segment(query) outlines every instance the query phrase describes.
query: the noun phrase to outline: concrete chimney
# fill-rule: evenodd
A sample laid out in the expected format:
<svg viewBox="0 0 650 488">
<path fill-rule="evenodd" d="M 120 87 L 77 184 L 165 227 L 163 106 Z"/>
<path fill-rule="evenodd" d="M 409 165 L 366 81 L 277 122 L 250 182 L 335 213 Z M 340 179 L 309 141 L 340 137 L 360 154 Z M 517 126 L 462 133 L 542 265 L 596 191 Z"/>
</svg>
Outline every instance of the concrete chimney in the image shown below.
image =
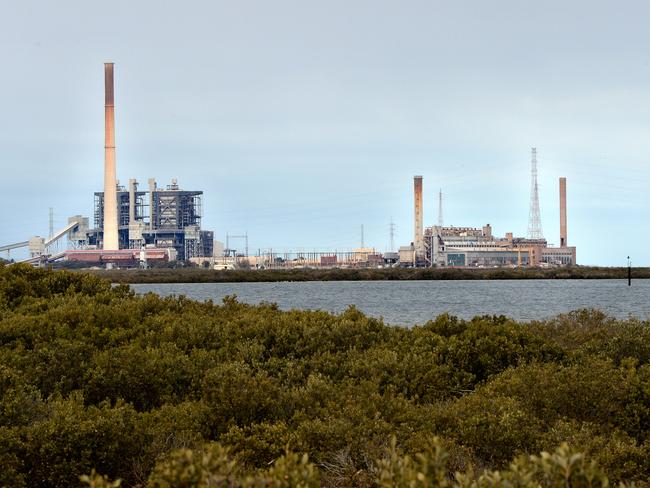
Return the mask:
<svg viewBox="0 0 650 488">
<path fill-rule="evenodd" d="M 423 212 L 422 176 L 414 176 L 414 247 L 417 254 L 424 254 L 424 245 Z"/>
<path fill-rule="evenodd" d="M 104 176 L 104 208 L 103 231 L 103 249 L 108 250 L 119 250 L 117 206 L 117 191 L 115 149 L 114 106 L 114 86 L 113 63 L 105 63 L 105 153 Z"/>
<path fill-rule="evenodd" d="M 567 247 L 567 219 L 566 196 L 566 177 L 560 177 L 559 182 L 560 204 L 560 247 Z"/>
</svg>

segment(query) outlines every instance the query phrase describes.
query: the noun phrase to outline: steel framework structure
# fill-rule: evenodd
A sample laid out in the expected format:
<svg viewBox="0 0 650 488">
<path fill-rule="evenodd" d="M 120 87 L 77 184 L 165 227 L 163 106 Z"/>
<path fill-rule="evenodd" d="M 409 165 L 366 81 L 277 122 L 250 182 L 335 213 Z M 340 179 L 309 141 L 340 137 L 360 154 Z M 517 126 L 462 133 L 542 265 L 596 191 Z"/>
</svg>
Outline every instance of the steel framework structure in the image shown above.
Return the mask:
<svg viewBox="0 0 650 488">
<path fill-rule="evenodd" d="M 531 165 L 531 190 L 528 227 L 528 239 L 543 239 L 539 202 L 537 175 L 537 150 L 533 146 L 532 150 Z"/>
<path fill-rule="evenodd" d="M 201 230 L 202 206 L 202 191 L 182 191 L 175 180 L 165 189 L 152 185 L 148 191 L 137 191 L 137 182 L 133 179 L 128 191 L 122 186 L 117 187 L 119 249 L 137 249 L 143 246 L 153 246 L 159 248 L 176 248 L 178 260 L 183 260 L 198 257 L 211 257 L 213 252 L 213 232 Z M 88 245 L 100 246 L 103 238 L 104 192 L 95 192 L 94 229 L 88 233 Z"/>
</svg>

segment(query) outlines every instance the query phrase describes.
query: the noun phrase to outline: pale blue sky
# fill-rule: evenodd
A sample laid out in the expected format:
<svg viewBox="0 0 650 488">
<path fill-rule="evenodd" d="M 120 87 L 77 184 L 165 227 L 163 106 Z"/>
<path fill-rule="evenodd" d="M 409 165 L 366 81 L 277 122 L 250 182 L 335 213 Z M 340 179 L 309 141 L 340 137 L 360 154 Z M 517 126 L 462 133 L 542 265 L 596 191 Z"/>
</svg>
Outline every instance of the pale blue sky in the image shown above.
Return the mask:
<svg viewBox="0 0 650 488">
<path fill-rule="evenodd" d="M 528 219 L 530 146 L 538 146 L 541 218 L 546 239 L 558 243 L 558 176 L 568 178 L 569 244 L 577 245 L 579 264 L 619 265 L 629 253 L 636 265 L 650 265 L 648 246 L 650 123 L 650 2 L 556 1 L 287 1 L 14 1 L 0 0 L 0 171 L 0 245 L 48 233 L 48 207 L 54 207 L 57 227 L 73 214 L 92 216 L 93 192 L 102 189 L 103 139 L 103 61 L 115 61 L 118 178 L 156 179 L 163 185 L 176 176 L 184 189 L 204 189 L 204 227 L 215 231 L 218 238 L 249 231 L 251 249 L 344 249 L 359 246 L 361 223 L 365 226 L 365 243 L 386 250 L 391 215 L 397 225 L 396 243 L 405 245 L 412 240 L 412 175 L 424 175 L 426 226 L 437 221 L 437 190 L 443 187 L 446 224 L 478 227 L 489 222 L 497 233 L 525 234 Z"/>
</svg>

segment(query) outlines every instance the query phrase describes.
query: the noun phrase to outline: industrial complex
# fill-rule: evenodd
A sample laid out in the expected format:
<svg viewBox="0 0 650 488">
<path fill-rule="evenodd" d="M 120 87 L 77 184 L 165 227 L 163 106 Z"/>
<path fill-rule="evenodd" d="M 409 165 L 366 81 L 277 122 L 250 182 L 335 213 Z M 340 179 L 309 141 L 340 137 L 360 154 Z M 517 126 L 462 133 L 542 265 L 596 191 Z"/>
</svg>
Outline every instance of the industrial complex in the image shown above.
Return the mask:
<svg viewBox="0 0 650 488">
<path fill-rule="evenodd" d="M 61 260 L 92 265 L 123 266 L 146 266 L 150 264 L 180 260 L 193 260 L 213 256 L 214 232 L 201 229 L 203 191 L 181 190 L 176 179 L 164 188 L 158 187 L 155 179 L 149 179 L 147 191 L 140 190 L 136 179 L 130 179 L 127 188 L 120 185 L 116 175 L 114 106 L 114 63 L 105 63 L 105 134 L 104 191 L 94 193 L 94 216 L 91 227 L 89 218 L 80 215 L 69 217 L 67 226 L 47 238 L 33 237 L 27 241 L 0 247 L 3 252 L 22 247 L 28 247 L 30 256 L 26 261 L 37 264 Z M 69 250 L 55 253 L 51 252 L 54 243 L 67 236 Z"/>
<path fill-rule="evenodd" d="M 180 189 L 176 179 L 164 188 L 159 188 L 154 179 L 149 179 L 149 191 L 140 191 L 136 179 L 130 179 L 128 189 L 117 185 L 118 243 L 119 249 L 164 248 L 174 250 L 178 259 L 182 260 L 213 255 L 213 231 L 201 231 L 202 191 L 185 191 Z M 94 228 L 85 233 L 85 242 L 78 242 L 79 247 L 86 248 L 90 246 L 95 249 L 103 248 L 105 203 L 104 192 L 96 192 L 95 197 Z"/>
<path fill-rule="evenodd" d="M 531 198 L 528 232 L 527 237 L 515 237 L 511 231 L 500 237 L 493 235 L 491 225 L 487 224 L 479 228 L 469 227 L 445 227 L 439 219 L 438 225 L 423 229 L 422 208 L 422 176 L 414 176 L 414 189 L 415 203 L 414 207 L 415 231 L 413 243 L 409 246 L 404 246 L 399 249 L 399 262 L 405 265 L 447 267 L 473 267 L 570 266 L 576 264 L 576 247 L 568 245 L 567 235 L 566 178 L 559 177 L 560 247 L 550 247 L 542 234 L 538 194 L 536 148 L 532 149 L 532 167 Z"/>
<path fill-rule="evenodd" d="M 514 267 L 569 266 L 576 264 L 576 248 L 567 245 L 567 217 L 566 178 L 559 178 L 560 247 L 550 247 L 542 234 L 537 181 L 537 152 L 533 147 L 531 166 L 531 196 L 527 237 L 516 237 L 510 232 L 501 237 L 493 235 L 490 223 L 480 227 L 462 227 L 444 226 L 442 220 L 442 194 L 439 195 L 439 216 L 437 225 L 425 227 L 423 213 L 423 176 L 414 176 L 414 228 L 413 241 L 395 252 L 379 253 L 373 248 L 362 247 L 351 251 L 289 252 L 258 251 L 256 255 L 248 255 L 248 234 L 226 238 L 246 238 L 246 251 L 242 254 L 221 245 L 215 241 L 213 231 L 201 229 L 203 191 L 181 189 L 176 179 L 160 188 L 155 179 L 149 179 L 146 188 L 141 188 L 135 179 L 129 179 L 126 187 L 119 184 L 116 171 L 114 107 L 114 63 L 105 63 L 105 132 L 104 191 L 94 193 L 94 219 L 78 215 L 69 218 L 66 226 L 55 232 L 51 229 L 48 239 L 36 236 L 21 242 L 0 246 L 0 253 L 27 246 L 30 255 L 25 261 L 38 266 L 60 260 L 84 266 L 105 266 L 144 267 L 178 261 L 184 261 L 220 269 L 231 269 L 237 267 L 267 268 L 308 267 Z M 67 239 L 67 250 L 55 251 L 55 242 Z"/>
</svg>

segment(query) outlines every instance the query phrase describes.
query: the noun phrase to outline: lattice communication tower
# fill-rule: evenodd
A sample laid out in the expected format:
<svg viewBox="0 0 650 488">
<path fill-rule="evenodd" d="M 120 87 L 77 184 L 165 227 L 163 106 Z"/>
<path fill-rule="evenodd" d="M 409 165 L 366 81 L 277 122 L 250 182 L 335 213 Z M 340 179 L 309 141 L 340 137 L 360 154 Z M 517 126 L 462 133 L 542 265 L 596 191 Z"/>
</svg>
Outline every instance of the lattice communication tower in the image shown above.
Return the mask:
<svg viewBox="0 0 650 488">
<path fill-rule="evenodd" d="M 536 148 L 532 148 L 531 175 L 531 191 L 528 228 L 528 239 L 543 239 L 543 235 L 541 221 L 539 203 L 538 185 L 537 178 L 537 152 Z"/>
</svg>

